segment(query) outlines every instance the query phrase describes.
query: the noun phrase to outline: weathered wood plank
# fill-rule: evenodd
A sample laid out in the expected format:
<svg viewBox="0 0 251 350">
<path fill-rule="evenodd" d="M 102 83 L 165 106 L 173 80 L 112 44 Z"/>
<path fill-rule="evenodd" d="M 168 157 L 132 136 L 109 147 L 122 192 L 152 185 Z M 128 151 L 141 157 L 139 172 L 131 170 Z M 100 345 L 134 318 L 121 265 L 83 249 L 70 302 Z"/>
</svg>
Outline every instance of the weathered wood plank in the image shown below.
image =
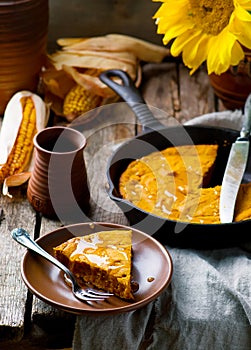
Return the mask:
<svg viewBox="0 0 251 350">
<path fill-rule="evenodd" d="M 178 78 L 177 63 L 146 64 L 143 68 L 143 83 L 141 88 L 142 94 L 148 106 L 152 111 L 154 115 L 162 124 L 166 126 L 171 125 L 175 122 L 175 113 L 177 108 L 178 88 Z"/>
<path fill-rule="evenodd" d="M 62 347 L 68 343 L 70 346 L 75 321 L 75 317 L 71 315 L 60 310 L 54 308 L 40 300 L 35 296 L 33 296 L 32 310 L 31 315 L 31 324 L 32 326 L 29 333 L 29 344 L 33 346 L 42 346 L 48 348 L 55 346 L 55 344 L 62 346 L 58 344 L 63 344 Z M 62 226 L 61 222 L 57 220 L 52 220 L 42 217 L 41 219 L 40 236 L 42 236 Z"/>
<path fill-rule="evenodd" d="M 87 146 L 85 151 L 85 155 L 88 179 L 89 179 L 91 196 L 91 211 L 90 216 L 93 221 L 104 221 L 125 224 L 128 222 L 127 221 L 122 213 L 109 197 L 107 193 L 107 178 L 106 173 L 108 160 L 111 155 L 119 145 L 135 135 L 135 117 L 133 113 L 129 108 L 125 102 L 120 102 L 107 106 L 106 105 L 104 116 L 106 123 L 91 131 L 87 140 Z"/>
<path fill-rule="evenodd" d="M 177 113 L 179 121 L 182 123 L 200 115 L 213 112 L 215 111 L 214 100 L 214 95 L 213 90 L 209 84 L 208 75 L 203 67 L 197 71 L 191 76 L 189 74 L 189 70 L 182 65 L 179 66 L 180 84 L 180 111 Z"/>
<path fill-rule="evenodd" d="M 28 339 L 30 344 L 35 345 L 43 346 L 45 349 L 49 348 L 62 348 L 71 346 L 75 323 L 76 316 L 70 313 L 65 312 L 50 306 L 35 297 L 34 297 L 32 309 L 32 327 L 29 333 Z"/>
<path fill-rule="evenodd" d="M 11 230 L 17 227 L 22 227 L 26 229 L 33 235 L 35 220 L 35 215 L 26 198 L 25 192 L 21 192 L 18 190 L 12 190 L 13 198 L 11 198 L 0 196 L 0 206 L 3 211 L 3 219 L 0 226 L 1 255 L 0 274 L 0 294 L 1 298 L 0 303 L 1 307 L 0 318 L 0 340 L 8 340 L 17 341 L 21 339 L 24 333 L 26 312 L 27 289 L 21 277 L 21 271 L 20 266 L 21 260 L 26 250 L 12 239 L 10 233 Z"/>
<path fill-rule="evenodd" d="M 35 295 L 33 298 L 31 318 L 31 324 L 32 326 L 30 330 L 28 339 L 30 345 L 35 346 L 41 346 L 44 348 L 50 348 L 70 346 L 73 333 L 74 329 L 75 320 L 75 316 L 69 313 L 62 311 L 51 306 L 38 299 Z M 42 217 L 41 220 L 40 237 L 62 226 L 61 222 L 57 220 L 52 220 Z"/>
</svg>

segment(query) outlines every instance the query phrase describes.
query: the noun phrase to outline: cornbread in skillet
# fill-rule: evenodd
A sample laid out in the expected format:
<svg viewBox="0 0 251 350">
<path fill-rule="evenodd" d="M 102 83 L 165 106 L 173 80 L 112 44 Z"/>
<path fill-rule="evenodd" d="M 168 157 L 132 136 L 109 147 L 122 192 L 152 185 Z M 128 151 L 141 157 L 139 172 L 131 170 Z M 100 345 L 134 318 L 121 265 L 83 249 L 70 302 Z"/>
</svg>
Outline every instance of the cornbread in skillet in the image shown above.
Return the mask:
<svg viewBox="0 0 251 350">
<path fill-rule="evenodd" d="M 54 253 L 57 259 L 70 269 L 75 276 L 80 285 L 85 287 L 87 282 L 100 289 L 113 293 L 123 299 L 134 299 L 131 287 L 132 242 L 132 232 L 129 230 L 113 230 L 109 231 L 103 231 L 80 237 L 75 237 L 54 248 Z"/>
<path fill-rule="evenodd" d="M 218 224 L 221 222 L 220 219 L 219 208 L 220 198 L 221 186 L 216 186 L 209 188 L 202 188 L 198 197 L 193 194 L 188 195 L 186 202 L 183 207 L 182 215 L 186 218 L 189 214 L 193 223 Z M 241 184 L 237 198 L 235 207 L 234 222 L 246 220 L 251 218 L 251 183 L 246 184 Z M 182 219 L 182 216 L 176 218 L 178 219 Z"/>
<path fill-rule="evenodd" d="M 214 167 L 218 149 L 217 145 L 198 145 L 194 146 L 185 146 L 171 147 L 159 152 L 155 152 L 132 162 L 121 176 L 119 186 L 120 192 L 123 198 L 128 200 L 136 206 L 150 213 L 173 220 L 204 224 L 216 224 L 220 223 L 219 206 L 221 186 L 210 187 L 207 189 Z M 237 197 L 234 221 L 241 221 L 251 218 L 251 183 L 247 184 L 242 184 Z"/>
<path fill-rule="evenodd" d="M 203 220 L 207 221 L 213 219 L 214 215 L 214 208 L 211 213 L 206 212 L 209 208 L 203 208 L 207 194 L 209 199 L 208 207 L 210 207 L 211 200 L 216 200 L 214 191 L 206 193 L 201 188 L 209 184 L 217 155 L 218 145 L 198 145 L 194 146 L 186 145 L 184 146 L 170 147 L 160 152 L 154 152 L 130 163 L 128 167 L 121 176 L 119 184 L 119 189 L 123 198 L 128 200 L 138 207 L 148 212 L 164 217 L 175 220 L 190 221 L 197 215 L 196 208 L 199 204 L 198 218 L 195 218 L 196 222 Z M 205 215 L 203 218 L 203 211 Z"/>
<path fill-rule="evenodd" d="M 234 221 L 239 221 L 246 220 L 251 218 L 251 183 L 246 183 L 248 184 L 241 184 L 238 194 L 236 202 L 235 210 Z"/>
<path fill-rule="evenodd" d="M 183 203 L 180 203 L 179 209 L 182 208 L 182 212 L 180 209 L 179 215 L 176 220 L 188 221 L 188 220 L 194 223 L 205 224 L 220 223 L 219 210 L 219 206 L 220 194 L 221 186 L 216 186 L 214 187 L 197 189 L 199 190 L 195 193 L 189 193 L 186 197 Z"/>
</svg>

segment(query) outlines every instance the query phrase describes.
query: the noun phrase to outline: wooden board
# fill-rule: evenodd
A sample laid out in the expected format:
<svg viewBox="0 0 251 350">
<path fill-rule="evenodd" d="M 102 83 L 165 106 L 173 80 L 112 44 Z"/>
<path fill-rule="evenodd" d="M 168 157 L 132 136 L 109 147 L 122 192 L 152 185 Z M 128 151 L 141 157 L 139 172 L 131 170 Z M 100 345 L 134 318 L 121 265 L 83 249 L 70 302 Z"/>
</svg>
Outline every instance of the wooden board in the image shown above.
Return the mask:
<svg viewBox="0 0 251 350">
<path fill-rule="evenodd" d="M 4 212 L 4 218 L 1 222 L 0 230 L 1 234 L 0 267 L 0 292 L 1 300 L 0 323 L 0 349 L 11 349 L 12 343 L 16 348 L 33 349 L 56 347 L 69 347 L 74 327 L 75 317 L 49 306 L 31 295 L 22 281 L 20 273 L 20 263 L 25 249 L 12 240 L 9 232 L 16 227 L 24 227 L 33 235 L 36 230 L 36 236 L 45 234 L 61 226 L 61 222 L 44 218 L 40 220 L 31 207 L 26 198 L 26 190 L 25 186 L 20 189 L 13 189 L 13 198 L 0 196 L 0 206 Z M 127 139 L 132 137 L 141 130 L 140 126 L 136 126 L 137 121 L 133 113 L 123 101 L 102 108 L 95 120 L 81 126 L 81 130 L 87 138 L 87 146 L 84 152 L 91 194 L 91 211 L 86 219 L 96 221 L 104 221 L 124 224 L 128 223 L 124 215 L 108 196 L 106 174 L 108 159 L 118 146 Z M 192 76 L 184 66 L 177 62 L 166 62 L 158 65 L 145 64 L 143 68 L 143 80 L 140 88 L 147 103 L 157 118 L 166 126 L 170 125 L 174 122 L 182 123 L 201 114 L 225 109 L 220 102 L 215 104 L 215 99 L 206 74 L 203 68 Z M 62 119 L 59 123 L 65 123 Z"/>
<path fill-rule="evenodd" d="M 0 314 L 0 339 L 10 340 L 23 338 L 25 327 L 26 311 L 27 289 L 21 277 L 21 271 L 20 266 L 21 260 L 26 250 L 12 239 L 10 231 L 17 227 L 23 227 L 33 235 L 34 233 L 35 216 L 26 198 L 25 191 L 14 190 L 10 192 L 13 194 L 13 198 L 6 197 L 1 195 L 0 200 L 0 207 L 4 213 L 0 224 L 0 240 L 1 244 L 0 253 L 0 289 L 1 303 Z"/>
</svg>

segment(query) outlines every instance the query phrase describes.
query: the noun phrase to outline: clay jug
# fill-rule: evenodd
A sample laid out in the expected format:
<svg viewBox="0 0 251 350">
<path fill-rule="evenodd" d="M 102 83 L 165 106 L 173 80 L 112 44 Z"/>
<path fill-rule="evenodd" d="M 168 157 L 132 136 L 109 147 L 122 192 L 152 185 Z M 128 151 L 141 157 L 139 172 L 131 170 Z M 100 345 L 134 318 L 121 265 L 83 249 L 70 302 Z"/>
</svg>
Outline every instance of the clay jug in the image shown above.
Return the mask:
<svg viewBox="0 0 251 350">
<path fill-rule="evenodd" d="M 47 39 L 49 12 L 48 0 L 6 0 L 0 2 L 0 94 L 0 115 L 2 115 L 9 100 L 15 92 L 22 90 L 29 90 L 36 93 L 39 80 L 39 74 L 46 58 Z"/>
<path fill-rule="evenodd" d="M 80 132 L 71 128 L 54 126 L 46 128 L 38 133 L 34 138 L 35 157 L 34 166 L 31 177 L 28 184 L 27 195 L 29 201 L 35 210 L 45 216 L 51 218 L 56 218 L 63 222 L 78 222 L 85 221 L 85 215 L 89 209 L 89 201 L 90 197 L 83 151 L 86 145 L 86 139 Z"/>
</svg>

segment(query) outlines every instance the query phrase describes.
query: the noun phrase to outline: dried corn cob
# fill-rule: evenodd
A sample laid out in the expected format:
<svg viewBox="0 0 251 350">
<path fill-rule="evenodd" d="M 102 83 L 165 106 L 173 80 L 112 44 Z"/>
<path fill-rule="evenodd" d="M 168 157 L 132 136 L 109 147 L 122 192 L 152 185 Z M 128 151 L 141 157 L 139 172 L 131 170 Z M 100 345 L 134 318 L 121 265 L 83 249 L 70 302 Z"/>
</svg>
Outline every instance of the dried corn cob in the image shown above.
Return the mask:
<svg viewBox="0 0 251 350">
<path fill-rule="evenodd" d="M 92 92 L 87 91 L 85 88 L 80 85 L 76 84 L 73 88 L 70 89 L 64 100 L 63 109 L 63 113 L 67 118 L 69 120 L 73 119 L 80 115 L 81 114 L 89 111 L 99 106 L 101 102 L 101 97 L 97 95 Z"/>
<path fill-rule="evenodd" d="M 5 191 L 7 195 L 6 188 L 9 186 L 14 186 L 22 184 L 28 176 L 19 176 L 23 172 L 29 170 L 29 166 L 33 150 L 33 138 L 36 132 L 40 130 L 46 126 L 48 119 L 48 113 L 49 111 L 42 99 L 38 96 L 27 91 L 23 91 L 14 95 L 7 105 L 4 116 L 0 136 L 0 183 L 4 183 Z M 6 182 L 9 185 L 6 187 Z"/>
<path fill-rule="evenodd" d="M 20 100 L 23 110 L 23 116 L 14 145 L 10 153 L 7 161 L 0 170 L 0 182 L 2 183 L 6 177 L 22 172 L 26 167 L 30 160 L 31 155 L 33 150 L 33 138 L 36 132 L 36 113 L 34 104 L 32 98 L 28 96 L 29 97 L 22 97 Z"/>
</svg>

